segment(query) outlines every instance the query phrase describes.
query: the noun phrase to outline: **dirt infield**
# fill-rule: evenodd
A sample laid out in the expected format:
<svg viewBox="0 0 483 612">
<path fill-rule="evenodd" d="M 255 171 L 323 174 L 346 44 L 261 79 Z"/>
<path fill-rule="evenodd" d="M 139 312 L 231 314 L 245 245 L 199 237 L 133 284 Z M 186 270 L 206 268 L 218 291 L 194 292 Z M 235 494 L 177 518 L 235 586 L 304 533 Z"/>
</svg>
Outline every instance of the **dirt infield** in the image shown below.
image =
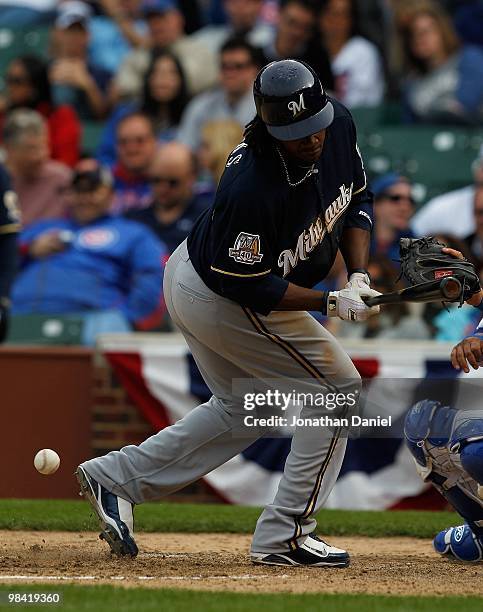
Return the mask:
<svg viewBox="0 0 483 612">
<path fill-rule="evenodd" d="M 249 562 L 247 554 L 250 540 L 248 536 L 228 534 L 138 534 L 137 539 L 141 551 L 136 560 L 121 560 L 109 555 L 106 544 L 98 540 L 97 534 L 90 533 L 0 531 L 0 583 L 14 583 L 71 581 L 85 584 L 102 583 L 130 586 L 191 588 L 207 590 L 216 590 L 308 593 L 312 592 L 417 595 L 483 595 L 483 564 L 467 565 L 441 558 L 433 553 L 429 541 L 407 538 L 376 539 L 360 537 L 330 538 L 331 543 L 346 547 L 352 554 L 351 567 L 342 569 L 318 569 L 257 567 Z"/>
</svg>

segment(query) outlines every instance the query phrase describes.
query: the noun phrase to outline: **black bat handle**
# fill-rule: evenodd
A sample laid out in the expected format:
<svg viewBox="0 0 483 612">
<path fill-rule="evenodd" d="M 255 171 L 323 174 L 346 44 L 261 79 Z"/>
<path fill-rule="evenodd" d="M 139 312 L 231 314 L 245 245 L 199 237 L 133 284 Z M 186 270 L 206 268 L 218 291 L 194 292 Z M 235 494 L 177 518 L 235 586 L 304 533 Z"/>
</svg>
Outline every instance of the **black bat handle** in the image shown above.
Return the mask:
<svg viewBox="0 0 483 612">
<path fill-rule="evenodd" d="M 440 301 L 456 302 L 460 300 L 462 292 L 462 286 L 460 281 L 456 278 L 452 276 L 441 279 L 441 282 L 430 290 L 424 284 L 420 285 L 416 285 L 394 292 L 373 297 L 365 297 L 361 296 L 366 305 L 370 307 L 385 304 L 408 302 L 424 303 Z"/>
<path fill-rule="evenodd" d="M 382 296 L 368 297 L 370 296 L 361 296 L 361 297 L 364 302 L 368 307 L 377 306 L 384 302 L 381 298 Z"/>
</svg>

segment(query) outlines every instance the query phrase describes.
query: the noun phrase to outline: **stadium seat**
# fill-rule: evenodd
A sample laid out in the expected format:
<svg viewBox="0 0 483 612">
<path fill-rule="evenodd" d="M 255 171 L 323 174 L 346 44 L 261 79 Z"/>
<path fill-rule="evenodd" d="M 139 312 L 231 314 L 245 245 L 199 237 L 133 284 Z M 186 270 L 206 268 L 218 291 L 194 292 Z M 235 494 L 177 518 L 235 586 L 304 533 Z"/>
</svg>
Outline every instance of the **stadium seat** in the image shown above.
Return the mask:
<svg viewBox="0 0 483 612">
<path fill-rule="evenodd" d="M 0 27 L 0 90 L 5 86 L 3 81 L 6 69 L 10 62 L 17 57 L 28 54 L 47 58 L 50 27 L 48 26 L 34 28 L 21 28 L 17 29 Z"/>
<path fill-rule="evenodd" d="M 102 132 L 104 128 L 104 123 L 100 122 L 83 122 L 82 126 L 83 130 L 82 141 L 82 152 L 86 154 L 95 154 L 98 145 L 101 137 Z"/>
<path fill-rule="evenodd" d="M 52 345 L 80 345 L 82 336 L 83 322 L 81 318 L 75 316 L 65 315 L 15 315 L 11 317 L 11 322 L 7 341 L 11 344 L 29 344 Z"/>
<path fill-rule="evenodd" d="M 436 195 L 467 185 L 472 181 L 471 166 L 483 141 L 483 130 L 442 126 L 379 126 L 372 129 L 359 131 L 359 143 L 363 152 L 368 173 L 372 177 L 380 175 L 392 170 L 408 176 L 416 185 L 416 200 L 421 203 Z"/>
<path fill-rule="evenodd" d="M 365 133 L 369 130 L 382 126 L 391 125 L 400 125 L 402 112 L 400 103 L 391 102 L 387 102 L 375 108 L 352 108 L 351 113 L 353 117 L 359 133 Z"/>
</svg>

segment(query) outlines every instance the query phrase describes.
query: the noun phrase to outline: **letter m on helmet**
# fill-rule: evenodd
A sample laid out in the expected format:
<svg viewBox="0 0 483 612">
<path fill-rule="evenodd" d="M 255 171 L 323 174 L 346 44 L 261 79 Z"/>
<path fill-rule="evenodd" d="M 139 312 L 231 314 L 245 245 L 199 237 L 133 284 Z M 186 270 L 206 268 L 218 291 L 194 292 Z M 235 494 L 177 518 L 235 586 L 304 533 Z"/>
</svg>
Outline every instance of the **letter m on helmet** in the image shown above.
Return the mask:
<svg viewBox="0 0 483 612">
<path fill-rule="evenodd" d="M 303 93 L 300 93 L 299 101 L 298 102 L 294 100 L 290 101 L 287 106 L 288 106 L 289 110 L 291 110 L 293 114 L 293 118 L 300 114 L 303 110 L 307 110 L 306 109 L 304 101 Z"/>
</svg>

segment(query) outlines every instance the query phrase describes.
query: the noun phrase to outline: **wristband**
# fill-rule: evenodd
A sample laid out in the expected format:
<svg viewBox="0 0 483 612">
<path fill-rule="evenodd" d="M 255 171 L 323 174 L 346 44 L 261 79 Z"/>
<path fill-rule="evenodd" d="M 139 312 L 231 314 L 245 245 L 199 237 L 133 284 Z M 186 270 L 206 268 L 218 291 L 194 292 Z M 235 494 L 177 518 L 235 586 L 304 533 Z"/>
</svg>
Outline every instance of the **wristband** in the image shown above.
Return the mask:
<svg viewBox="0 0 483 612">
<path fill-rule="evenodd" d="M 356 273 L 366 274 L 370 281 L 371 279 L 370 275 L 366 269 L 362 268 L 353 268 L 347 271 L 347 276 L 348 280 L 349 280 L 352 274 Z"/>
<path fill-rule="evenodd" d="M 321 313 L 325 316 L 327 316 L 328 298 L 329 295 L 328 292 L 324 291 L 322 291 L 322 304 L 320 310 Z"/>
<path fill-rule="evenodd" d="M 327 295 L 326 304 L 326 316 L 330 317 L 334 317 L 337 316 L 337 298 L 338 292 L 332 292 Z"/>
<path fill-rule="evenodd" d="M 477 334 L 479 333 L 474 333 L 469 335 L 462 339 L 464 340 L 472 338 L 475 338 L 481 341 L 482 339 L 483 341 L 483 333 Z"/>
</svg>

